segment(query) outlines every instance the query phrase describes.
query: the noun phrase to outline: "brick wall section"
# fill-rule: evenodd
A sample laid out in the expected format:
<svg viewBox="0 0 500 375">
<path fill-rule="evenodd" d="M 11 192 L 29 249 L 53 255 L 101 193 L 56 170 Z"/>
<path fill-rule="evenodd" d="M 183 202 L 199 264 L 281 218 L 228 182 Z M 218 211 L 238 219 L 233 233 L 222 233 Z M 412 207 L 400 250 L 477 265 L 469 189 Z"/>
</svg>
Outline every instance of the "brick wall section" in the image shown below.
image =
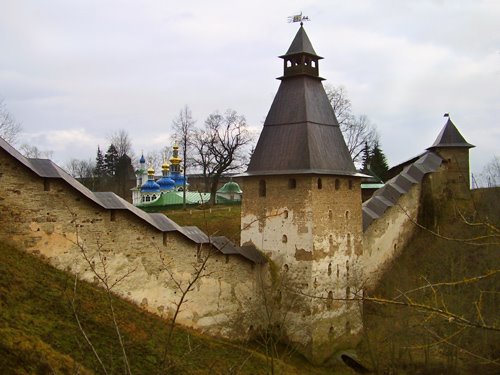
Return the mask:
<svg viewBox="0 0 500 375">
<path fill-rule="evenodd" d="M 267 254 L 281 271 L 286 271 L 289 287 L 306 295 L 311 295 L 319 298 L 304 298 L 288 312 L 288 334 L 296 342 L 301 344 L 303 353 L 315 362 L 320 362 L 340 348 L 352 346 L 361 328 L 360 306 L 350 301 L 334 301 L 351 297 L 361 281 L 360 259 L 362 254 L 361 195 L 359 179 L 336 176 L 289 175 L 285 176 L 246 177 L 243 182 L 242 224 L 241 245 L 252 244 Z M 261 180 L 265 180 L 266 196 L 260 196 Z"/>
<path fill-rule="evenodd" d="M 44 179 L 39 177 L 0 148 L 0 224 L 2 228 L 0 236 L 15 243 L 30 252 L 38 253 L 48 258 L 49 262 L 60 269 L 66 269 L 89 281 L 94 281 L 94 276 L 76 244 L 77 239 L 91 257 L 99 245 L 106 258 L 108 272 L 114 279 L 134 270 L 131 274 L 115 287 L 116 292 L 155 313 L 167 317 L 175 311 L 172 301 L 178 300 L 179 292 L 165 268 L 169 267 L 175 278 L 185 286 L 192 275 L 194 265 L 197 261 L 197 246 L 177 232 L 163 233 L 126 210 L 106 210 L 89 200 L 60 179 Z M 246 319 L 245 308 L 256 300 L 255 270 L 252 263 L 239 256 L 225 256 L 215 251 L 207 266 L 208 275 L 195 284 L 195 290 L 189 294 L 189 302 L 184 306 L 179 322 L 199 329 L 204 332 L 237 338 L 243 338 L 252 323 Z"/>
</svg>

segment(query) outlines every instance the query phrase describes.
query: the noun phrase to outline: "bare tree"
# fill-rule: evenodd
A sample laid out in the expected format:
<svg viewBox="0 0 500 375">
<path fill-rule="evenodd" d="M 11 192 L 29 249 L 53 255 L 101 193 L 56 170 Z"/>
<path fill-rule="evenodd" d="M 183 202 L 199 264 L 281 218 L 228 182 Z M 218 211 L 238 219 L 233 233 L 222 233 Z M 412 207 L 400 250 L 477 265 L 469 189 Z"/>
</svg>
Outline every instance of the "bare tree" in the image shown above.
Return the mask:
<svg viewBox="0 0 500 375">
<path fill-rule="evenodd" d="M 83 184 L 87 187 L 92 190 L 94 189 L 94 181 L 97 176 L 95 174 L 95 165 L 94 161 L 90 159 L 86 160 L 81 160 L 73 158 L 66 164 L 65 169 L 70 175 L 77 179 Z"/>
<path fill-rule="evenodd" d="M 341 127 L 347 124 L 350 120 L 352 116 L 352 109 L 351 102 L 347 95 L 345 87 L 341 86 L 336 87 L 331 85 L 325 85 L 325 90 L 328 98 L 336 116 L 338 122 Z"/>
<path fill-rule="evenodd" d="M 123 129 L 119 129 L 121 130 L 116 131 L 109 136 L 109 140 L 110 144 L 114 145 L 116 149 L 118 154 L 118 158 L 126 154 L 133 159 L 132 144 L 129 136 L 127 131 Z"/>
<path fill-rule="evenodd" d="M 171 147 L 166 146 L 161 149 L 157 150 L 148 151 L 145 156 L 146 164 L 147 169 L 151 166 L 155 171 L 155 173 L 160 173 L 162 164 L 163 164 L 164 160 L 168 160 L 170 158 L 172 151 Z"/>
<path fill-rule="evenodd" d="M 248 130 L 245 117 L 238 114 L 235 110 L 228 109 L 223 115 L 217 112 L 210 114 L 205 121 L 205 127 L 203 132 L 198 131 L 193 138 L 193 146 L 196 151 L 194 158 L 194 164 L 199 166 L 202 170 L 203 175 L 206 180 L 210 178 L 210 194 L 211 192 L 210 204 L 214 205 L 217 188 L 220 178 L 223 173 L 237 170 L 245 166 L 248 158 L 248 153 L 244 148 L 251 143 L 252 138 Z"/>
<path fill-rule="evenodd" d="M 19 135 L 22 130 L 22 126 L 11 114 L 7 109 L 2 99 L 0 99 L 0 135 L 3 139 L 12 144 L 16 143 L 17 139 Z"/>
<path fill-rule="evenodd" d="M 481 174 L 481 180 L 483 181 L 482 185 L 486 187 L 491 187 L 500 186 L 500 156 L 495 156 L 485 165 Z"/>
<path fill-rule="evenodd" d="M 361 115 L 357 116 L 352 113 L 352 109 L 351 102 L 347 95 L 346 89 L 342 86 L 337 87 L 330 85 L 325 85 L 325 89 L 328 98 L 333 109 L 347 145 L 349 151 L 354 162 L 359 163 L 366 143 L 371 149 L 379 137 L 375 125 L 370 121 L 366 115 Z"/>
<path fill-rule="evenodd" d="M 378 143 L 378 134 L 375 127 L 371 122 L 366 115 L 361 115 L 356 117 L 354 116 L 343 126 L 340 127 L 346 141 L 349 151 L 354 162 L 360 162 L 363 152 L 366 143 L 373 148 Z"/>
<path fill-rule="evenodd" d="M 91 159 L 87 160 L 81 160 L 73 158 L 66 165 L 66 171 L 72 176 L 78 179 L 89 178 L 93 177 L 93 171 L 95 167 L 94 163 Z"/>
<path fill-rule="evenodd" d="M 172 128 L 174 131 L 174 136 L 181 146 L 183 155 L 183 161 L 182 159 L 184 181 L 183 182 L 183 208 L 187 207 L 186 206 L 186 173 L 188 162 L 188 150 L 191 146 L 194 130 L 195 122 L 192 117 L 192 113 L 189 107 L 186 104 L 183 109 L 180 110 L 178 117 L 173 120 L 172 124 Z"/>
<path fill-rule="evenodd" d="M 215 163 L 214 156 L 209 153 L 209 148 L 211 140 L 210 135 L 201 129 L 196 129 L 193 135 L 192 145 L 193 149 L 193 156 L 192 158 L 193 166 L 201 171 L 204 181 L 205 191 L 210 191 L 210 177 L 212 174 L 215 167 Z"/>
<path fill-rule="evenodd" d="M 26 143 L 25 143 L 21 145 L 20 150 L 23 155 L 28 158 L 40 158 L 51 159 L 53 155 L 53 151 L 49 150 L 41 150 L 36 146 L 30 145 Z"/>
</svg>

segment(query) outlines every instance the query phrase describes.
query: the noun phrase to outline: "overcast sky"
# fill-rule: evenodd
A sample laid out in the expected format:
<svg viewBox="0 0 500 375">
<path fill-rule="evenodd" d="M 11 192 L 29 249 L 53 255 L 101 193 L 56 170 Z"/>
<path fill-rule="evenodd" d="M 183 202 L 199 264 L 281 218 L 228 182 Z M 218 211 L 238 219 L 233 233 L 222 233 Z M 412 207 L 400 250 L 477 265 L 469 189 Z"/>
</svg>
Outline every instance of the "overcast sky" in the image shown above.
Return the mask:
<svg viewBox="0 0 500 375">
<path fill-rule="evenodd" d="M 276 79 L 282 72 L 282 61 L 276 57 L 286 52 L 299 26 L 287 23 L 287 17 L 301 11 L 312 20 L 304 25 L 317 53 L 325 58 L 320 61 L 320 74 L 329 84 L 345 86 L 356 114 L 365 114 L 377 125 L 383 149 L 392 165 L 412 157 L 431 145 L 444 124 L 443 113 L 448 112 L 466 140 L 477 146 L 471 153 L 471 170 L 477 173 L 500 149 L 500 0 L 401 1 L 375 0 L 340 1 L 332 0 L 175 1 L 31 0 L 0 1 L 0 96 L 24 129 L 24 141 L 53 152 L 53 160 L 62 165 L 71 158 L 94 159 L 97 145 L 107 148 L 106 136 L 122 128 L 130 134 L 136 154 L 168 146 L 171 122 L 185 104 L 190 106 L 199 126 L 212 111 L 230 108 L 245 116 L 250 126 L 260 129 L 279 85 Z"/>
</svg>

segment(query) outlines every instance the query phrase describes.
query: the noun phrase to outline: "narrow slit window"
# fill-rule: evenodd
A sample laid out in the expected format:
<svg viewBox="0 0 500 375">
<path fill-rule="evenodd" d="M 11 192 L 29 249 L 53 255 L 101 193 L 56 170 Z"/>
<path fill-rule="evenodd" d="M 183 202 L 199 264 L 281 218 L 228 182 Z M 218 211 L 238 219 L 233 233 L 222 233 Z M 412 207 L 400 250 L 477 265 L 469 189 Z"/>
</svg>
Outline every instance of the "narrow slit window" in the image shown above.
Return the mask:
<svg viewBox="0 0 500 375">
<path fill-rule="evenodd" d="M 265 197 L 266 195 L 266 181 L 264 180 L 260 180 L 259 183 L 259 196 L 261 197 Z"/>
</svg>

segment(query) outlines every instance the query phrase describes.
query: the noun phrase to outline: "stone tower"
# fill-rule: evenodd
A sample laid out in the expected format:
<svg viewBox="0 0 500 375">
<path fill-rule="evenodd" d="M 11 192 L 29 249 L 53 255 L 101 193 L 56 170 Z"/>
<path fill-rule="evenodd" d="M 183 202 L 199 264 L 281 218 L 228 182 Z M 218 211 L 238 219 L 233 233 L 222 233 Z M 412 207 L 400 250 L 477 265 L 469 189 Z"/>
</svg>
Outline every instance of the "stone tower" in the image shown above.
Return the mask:
<svg viewBox="0 0 500 375">
<path fill-rule="evenodd" d="M 352 345 L 361 328 L 360 308 L 352 299 L 358 291 L 361 280 L 360 269 L 362 250 L 362 231 L 360 177 L 355 168 L 322 84 L 318 63 L 321 57 L 316 54 L 302 24 L 287 52 L 281 57 L 284 61 L 284 71 L 279 88 L 265 121 L 263 129 L 244 178 L 241 230 L 241 246 L 254 246 L 266 254 L 274 267 L 287 274 L 287 289 L 300 298 L 300 303 L 295 304 L 287 314 L 287 336 L 298 345 L 302 352 L 314 362 L 319 363 L 338 350 Z"/>
<path fill-rule="evenodd" d="M 469 149 L 475 147 L 466 141 L 448 115 L 447 121 L 431 147 L 427 150 L 434 152 L 442 158 L 442 166 L 435 172 L 426 176 L 426 182 L 423 188 L 423 195 L 424 209 L 420 215 L 420 220 L 422 224 L 434 229 L 437 224 L 438 220 L 441 216 L 457 217 L 471 209 L 470 190 L 469 163 Z"/>
</svg>

